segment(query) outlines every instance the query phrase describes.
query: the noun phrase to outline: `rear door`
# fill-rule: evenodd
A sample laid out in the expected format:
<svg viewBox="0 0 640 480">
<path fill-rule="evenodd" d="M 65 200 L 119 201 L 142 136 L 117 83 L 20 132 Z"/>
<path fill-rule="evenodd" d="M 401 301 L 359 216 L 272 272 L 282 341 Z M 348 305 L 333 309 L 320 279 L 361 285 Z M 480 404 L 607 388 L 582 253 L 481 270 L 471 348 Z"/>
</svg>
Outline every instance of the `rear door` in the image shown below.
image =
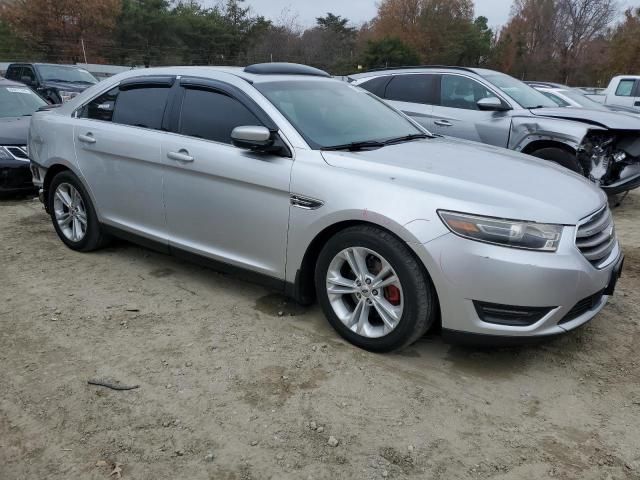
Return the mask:
<svg viewBox="0 0 640 480">
<path fill-rule="evenodd" d="M 166 243 L 166 227 L 163 198 L 163 174 L 164 167 L 161 155 L 161 144 L 164 136 L 163 129 L 165 112 L 174 78 L 149 76 L 126 80 L 116 87 L 92 100 L 79 111 L 74 131 L 74 139 L 78 164 L 92 192 L 102 222 L 149 239 Z"/>
<path fill-rule="evenodd" d="M 442 74 L 441 80 L 439 105 L 433 106 L 434 129 L 436 133 L 494 145 L 506 148 L 508 144 L 511 121 L 510 112 L 481 111 L 476 103 L 483 98 L 501 97 L 479 82 L 465 75 L 455 74 Z"/>
<path fill-rule="evenodd" d="M 386 86 L 384 94 L 384 98 L 396 108 L 402 111 L 424 127 L 430 131 L 434 131 L 433 116 L 433 104 L 436 103 L 439 89 L 439 75 L 435 74 L 412 73 L 410 74 L 404 74 L 394 75 Z"/>
<path fill-rule="evenodd" d="M 170 245 L 186 251 L 282 280 L 284 275 L 290 201 L 289 192 L 292 159 L 270 154 L 255 153 L 232 146 L 231 131 L 238 126 L 266 126 L 273 130 L 277 127 L 252 100 L 238 88 L 219 81 L 184 77 L 180 80 L 181 94 L 171 111 L 177 122 L 171 126 L 174 133 L 166 136 L 162 143 L 162 158 L 166 165 L 165 190 L 166 216 L 170 234 Z"/>
</svg>

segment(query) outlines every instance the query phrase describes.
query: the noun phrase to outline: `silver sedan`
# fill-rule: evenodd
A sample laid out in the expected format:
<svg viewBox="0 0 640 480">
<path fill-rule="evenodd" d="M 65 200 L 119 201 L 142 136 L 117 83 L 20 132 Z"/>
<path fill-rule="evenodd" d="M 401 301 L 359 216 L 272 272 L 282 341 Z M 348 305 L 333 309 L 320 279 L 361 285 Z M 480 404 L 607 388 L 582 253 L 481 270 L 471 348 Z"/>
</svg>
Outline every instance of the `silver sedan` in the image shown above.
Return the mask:
<svg viewBox="0 0 640 480">
<path fill-rule="evenodd" d="M 242 273 L 284 291 L 303 304 L 318 300 L 332 326 L 348 341 L 371 351 L 391 351 L 411 344 L 439 321 L 447 339 L 503 343 L 561 334 L 587 322 L 602 309 L 615 286 L 623 258 L 604 193 L 580 176 L 545 161 L 494 147 L 434 136 L 417 123 L 363 89 L 330 78 L 326 73 L 300 65 L 268 64 L 239 68 L 179 67 L 131 71 L 101 82 L 55 110 L 36 113 L 31 124 L 29 148 L 33 175 L 56 231 L 67 247 L 84 252 L 102 247 L 114 235 L 226 270 Z"/>
</svg>

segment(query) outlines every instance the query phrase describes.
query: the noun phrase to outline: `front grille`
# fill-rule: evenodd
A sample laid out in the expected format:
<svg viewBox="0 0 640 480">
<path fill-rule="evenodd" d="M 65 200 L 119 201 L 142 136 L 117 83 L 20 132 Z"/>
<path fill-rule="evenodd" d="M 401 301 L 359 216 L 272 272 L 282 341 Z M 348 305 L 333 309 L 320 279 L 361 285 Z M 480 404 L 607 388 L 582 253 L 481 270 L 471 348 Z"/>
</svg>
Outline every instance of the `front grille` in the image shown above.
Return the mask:
<svg viewBox="0 0 640 480">
<path fill-rule="evenodd" d="M 594 309 L 599 305 L 604 294 L 604 291 L 600 291 L 582 300 L 575 305 L 563 318 L 558 324 L 561 325 L 565 323 L 569 322 Z"/>
<path fill-rule="evenodd" d="M 17 146 L 8 146 L 6 147 L 5 147 L 8 152 L 17 159 L 21 159 L 28 160 L 29 158 L 27 152 L 26 146 L 21 147 Z"/>
<path fill-rule="evenodd" d="M 598 268 L 602 267 L 617 244 L 617 240 L 612 215 L 607 205 L 600 210 L 588 218 L 585 222 L 578 226 L 576 238 L 576 245 L 588 261 L 593 265 Z"/>
</svg>

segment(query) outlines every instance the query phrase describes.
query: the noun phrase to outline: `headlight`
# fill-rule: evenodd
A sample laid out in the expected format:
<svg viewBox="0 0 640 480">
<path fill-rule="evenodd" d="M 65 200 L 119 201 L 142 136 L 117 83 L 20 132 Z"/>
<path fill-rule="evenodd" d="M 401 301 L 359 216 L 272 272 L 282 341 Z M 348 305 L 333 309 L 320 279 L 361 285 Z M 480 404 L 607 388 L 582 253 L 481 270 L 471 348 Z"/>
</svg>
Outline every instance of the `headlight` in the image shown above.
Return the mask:
<svg viewBox="0 0 640 480">
<path fill-rule="evenodd" d="M 74 92 L 68 91 L 59 90 L 58 93 L 61 99 L 62 103 L 64 103 L 69 100 L 70 100 L 80 94 L 78 92 Z"/>
<path fill-rule="evenodd" d="M 563 227 L 562 225 L 544 224 L 514 220 L 499 219 L 445 211 L 439 211 L 440 218 L 453 233 L 462 237 L 472 240 L 515 248 L 551 252 L 556 251 L 560 241 Z"/>
</svg>

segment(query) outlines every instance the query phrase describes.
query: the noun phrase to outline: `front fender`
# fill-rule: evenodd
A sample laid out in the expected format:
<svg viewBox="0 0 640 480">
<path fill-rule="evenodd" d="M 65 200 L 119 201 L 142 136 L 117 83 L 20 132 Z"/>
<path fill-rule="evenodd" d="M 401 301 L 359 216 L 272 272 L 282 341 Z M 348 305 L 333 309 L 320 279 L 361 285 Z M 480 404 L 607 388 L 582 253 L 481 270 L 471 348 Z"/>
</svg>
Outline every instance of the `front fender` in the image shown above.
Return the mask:
<svg viewBox="0 0 640 480">
<path fill-rule="evenodd" d="M 578 149 L 587 133 L 592 130 L 606 130 L 597 126 L 559 119 L 554 119 L 541 117 L 537 118 L 527 117 L 515 117 L 512 122 L 509 144 L 509 149 L 517 151 L 524 151 L 530 143 L 541 141 L 550 141 L 560 143 L 566 145 L 574 150 Z"/>
</svg>

